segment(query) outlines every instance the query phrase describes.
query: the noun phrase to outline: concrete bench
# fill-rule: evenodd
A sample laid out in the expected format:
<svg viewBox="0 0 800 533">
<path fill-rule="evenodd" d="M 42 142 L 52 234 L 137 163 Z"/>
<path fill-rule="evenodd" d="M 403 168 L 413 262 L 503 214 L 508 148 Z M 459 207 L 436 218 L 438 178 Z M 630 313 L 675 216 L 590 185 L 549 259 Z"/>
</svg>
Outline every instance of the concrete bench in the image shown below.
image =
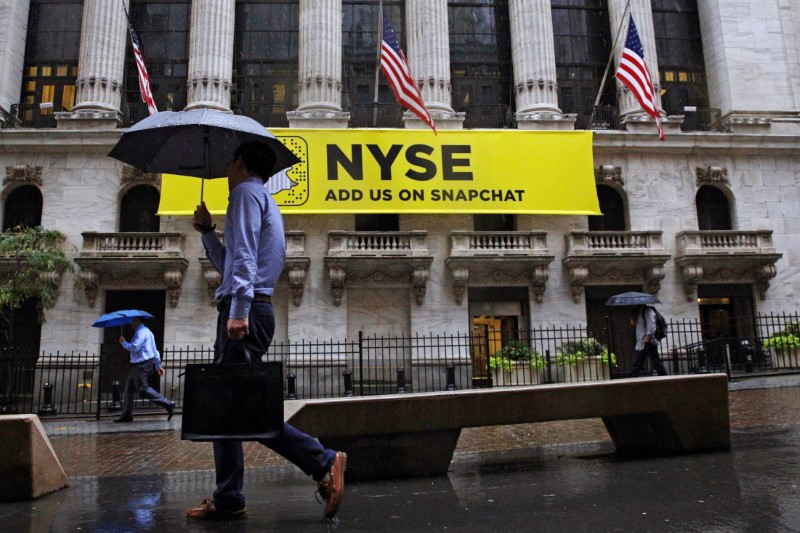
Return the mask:
<svg viewBox="0 0 800 533">
<path fill-rule="evenodd" d="M 540 422 L 598 417 L 602 419 L 617 450 L 662 453 L 696 452 L 728 449 L 730 445 L 728 382 L 724 373 L 707 375 L 651 377 L 581 383 L 357 397 L 285 402 L 285 418 L 289 423 L 318 438 L 325 446 L 348 452 L 348 476 L 357 479 L 376 479 L 446 474 L 462 428 Z"/>
</svg>

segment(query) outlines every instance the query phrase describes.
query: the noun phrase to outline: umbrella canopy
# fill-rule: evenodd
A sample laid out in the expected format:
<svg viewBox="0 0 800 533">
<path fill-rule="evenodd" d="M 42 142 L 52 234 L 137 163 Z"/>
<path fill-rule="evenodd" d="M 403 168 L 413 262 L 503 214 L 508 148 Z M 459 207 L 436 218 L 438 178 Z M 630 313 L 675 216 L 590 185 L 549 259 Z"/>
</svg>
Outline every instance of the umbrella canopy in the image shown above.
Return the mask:
<svg viewBox="0 0 800 533">
<path fill-rule="evenodd" d="M 661 303 L 659 299 L 655 296 L 650 294 L 632 291 L 634 292 L 627 292 L 611 296 L 605 303 L 606 306 L 635 306 Z"/>
<path fill-rule="evenodd" d="M 104 314 L 99 317 L 91 326 L 101 328 L 116 326 L 126 325 L 131 323 L 132 319 L 136 317 L 145 318 L 150 318 L 154 316 L 146 311 L 131 309 L 133 310 L 121 310 Z"/>
<path fill-rule="evenodd" d="M 276 161 L 270 176 L 299 162 L 299 158 L 262 125 L 249 117 L 205 109 L 187 111 L 160 112 L 140 121 L 126 131 L 108 155 L 145 172 L 176 174 L 204 178 L 221 178 L 227 176 L 227 166 L 237 148 L 246 141 L 261 140 L 267 142 L 276 154 Z"/>
</svg>

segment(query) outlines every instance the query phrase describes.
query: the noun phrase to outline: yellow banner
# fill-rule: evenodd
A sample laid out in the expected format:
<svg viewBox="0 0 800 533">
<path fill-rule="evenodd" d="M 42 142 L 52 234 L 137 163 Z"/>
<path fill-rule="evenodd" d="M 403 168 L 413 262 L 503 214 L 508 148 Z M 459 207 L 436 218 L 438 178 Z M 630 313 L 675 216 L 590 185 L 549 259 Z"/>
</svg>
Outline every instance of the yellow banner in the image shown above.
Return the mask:
<svg viewBox="0 0 800 533">
<path fill-rule="evenodd" d="M 284 214 L 369 213 L 478 213 L 600 215 L 596 193 L 590 131 L 452 130 L 444 130 L 435 135 L 430 130 L 320 129 L 272 129 L 273 133 L 300 158 L 301 162 L 288 171 L 272 177 L 267 185 Z M 200 198 L 201 179 L 164 174 L 159 215 L 191 215 Z M 212 214 L 224 214 L 227 204 L 227 179 L 205 180 L 204 199 Z"/>
</svg>

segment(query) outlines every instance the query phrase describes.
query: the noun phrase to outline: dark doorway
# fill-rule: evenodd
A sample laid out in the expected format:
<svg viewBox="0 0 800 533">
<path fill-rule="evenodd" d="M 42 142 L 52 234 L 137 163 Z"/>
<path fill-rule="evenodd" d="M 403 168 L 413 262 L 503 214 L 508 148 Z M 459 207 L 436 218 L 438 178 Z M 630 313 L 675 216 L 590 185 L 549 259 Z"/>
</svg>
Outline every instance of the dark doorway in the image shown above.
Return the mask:
<svg viewBox="0 0 800 533">
<path fill-rule="evenodd" d="M 637 285 L 622 285 L 618 286 L 586 286 L 585 291 L 587 326 L 590 335 L 608 347 L 609 351 L 616 355 L 617 367 L 611 366 L 611 378 L 625 377 L 630 369 L 634 354 L 635 346 L 635 324 L 631 324 L 631 320 L 635 318 L 634 307 L 609 307 L 604 304 L 610 296 L 630 291 L 642 292 L 642 287 Z"/>
<path fill-rule="evenodd" d="M 28 299 L 18 308 L 11 312 L 9 308 L 4 309 L 3 318 L 0 322 L 0 413 L 8 412 L 13 413 L 15 409 L 7 410 L 7 405 L 13 405 L 20 400 L 20 395 L 29 395 L 33 393 L 35 378 L 35 371 L 40 349 L 41 325 L 38 318 L 37 299 Z"/>
<path fill-rule="evenodd" d="M 749 345 L 757 348 L 759 344 L 753 328 L 754 306 L 751 284 L 721 284 L 719 285 L 699 285 L 697 290 L 703 342 L 708 365 L 716 367 L 724 367 L 727 358 L 730 354 L 730 363 L 735 368 L 743 364 L 742 344 L 745 340 Z"/>
<path fill-rule="evenodd" d="M 106 292 L 106 302 L 105 313 L 123 309 L 136 309 L 146 311 L 154 316 L 144 323 L 153 332 L 158 350 L 163 353 L 165 298 L 165 290 L 111 290 Z M 103 372 L 100 378 L 100 387 L 101 394 L 110 394 L 112 389 L 112 382 L 117 380 L 124 386 L 130 367 L 130 354 L 120 345 L 119 340 L 121 333 L 125 336 L 126 340 L 130 341 L 132 334 L 130 326 L 104 328 L 101 354 Z M 160 380 L 156 373 L 150 377 L 150 383 L 153 388 L 160 391 Z M 142 400 L 144 406 L 146 401 Z"/>
</svg>

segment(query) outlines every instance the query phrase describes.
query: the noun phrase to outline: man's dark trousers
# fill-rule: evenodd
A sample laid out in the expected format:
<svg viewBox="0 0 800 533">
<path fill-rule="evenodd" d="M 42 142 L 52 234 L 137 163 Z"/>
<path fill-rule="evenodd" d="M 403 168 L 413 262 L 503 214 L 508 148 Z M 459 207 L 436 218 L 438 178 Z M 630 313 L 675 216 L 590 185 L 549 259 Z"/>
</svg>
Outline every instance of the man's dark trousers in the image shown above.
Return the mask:
<svg viewBox="0 0 800 533">
<path fill-rule="evenodd" d="M 659 354 L 657 346 L 651 342 L 647 342 L 643 344 L 645 349 L 636 351 L 629 375 L 629 377 L 637 377 L 643 365 L 645 358 L 650 358 L 653 363 L 654 367 L 659 375 L 667 375 L 667 371 Z"/>
<path fill-rule="evenodd" d="M 132 412 L 134 400 L 134 395 L 137 391 L 140 398 L 150 400 L 166 409 L 173 405 L 171 401 L 168 400 L 149 385 L 148 379 L 154 368 L 156 359 L 152 358 L 141 363 L 133 364 L 127 378 L 123 394 L 123 403 L 122 418 L 132 417 Z"/>
<path fill-rule="evenodd" d="M 218 305 L 217 337 L 215 343 L 215 359 L 222 358 L 222 363 L 237 363 L 245 362 L 245 346 L 253 357 L 261 357 L 268 349 L 274 336 L 275 324 L 274 310 L 271 303 L 260 301 L 252 301 L 249 317 L 249 334 L 242 340 L 233 340 L 228 337 L 227 326 L 230 310 L 230 302 Z M 215 509 L 222 511 L 237 511 L 245 507 L 246 503 L 243 492 L 244 466 L 243 446 L 241 441 L 213 441 L 217 487 L 213 495 Z M 310 475 L 317 481 L 321 480 L 330 469 L 336 457 L 335 451 L 324 448 L 318 441 L 288 424 L 284 423 L 283 434 L 280 438 L 257 441 L 282 456 L 300 468 L 305 474 Z"/>
</svg>

